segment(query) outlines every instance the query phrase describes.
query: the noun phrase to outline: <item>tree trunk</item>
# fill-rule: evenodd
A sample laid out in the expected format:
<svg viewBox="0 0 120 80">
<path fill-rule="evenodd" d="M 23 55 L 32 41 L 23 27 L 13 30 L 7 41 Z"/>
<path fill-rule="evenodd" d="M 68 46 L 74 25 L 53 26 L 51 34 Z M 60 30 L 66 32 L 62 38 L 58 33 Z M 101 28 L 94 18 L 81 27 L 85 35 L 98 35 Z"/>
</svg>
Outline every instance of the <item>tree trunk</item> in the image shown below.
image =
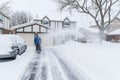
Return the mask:
<svg viewBox="0 0 120 80">
<path fill-rule="evenodd" d="M 102 41 L 104 37 L 104 30 L 100 29 L 99 30 L 99 34 L 100 40 L 100 44 L 102 44 Z"/>
</svg>

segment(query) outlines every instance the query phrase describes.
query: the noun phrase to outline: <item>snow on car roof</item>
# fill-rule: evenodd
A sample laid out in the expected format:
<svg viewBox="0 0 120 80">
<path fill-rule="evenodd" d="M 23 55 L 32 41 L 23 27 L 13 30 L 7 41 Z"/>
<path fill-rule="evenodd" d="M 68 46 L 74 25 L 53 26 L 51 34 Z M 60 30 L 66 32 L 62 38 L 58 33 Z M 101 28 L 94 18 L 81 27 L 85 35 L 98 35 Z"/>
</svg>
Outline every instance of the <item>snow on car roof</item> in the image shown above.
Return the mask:
<svg viewBox="0 0 120 80">
<path fill-rule="evenodd" d="M 17 37 L 21 37 L 19 35 L 7 34 L 2 34 L 4 35 L 0 35 L 0 44 L 3 45 L 11 40 L 12 42 L 14 38 L 20 39 L 22 39 Z"/>
<path fill-rule="evenodd" d="M 6 46 L 10 46 L 11 43 L 10 38 L 6 37 L 7 36 L 0 35 L 0 50 L 2 48 L 6 48 Z"/>
</svg>

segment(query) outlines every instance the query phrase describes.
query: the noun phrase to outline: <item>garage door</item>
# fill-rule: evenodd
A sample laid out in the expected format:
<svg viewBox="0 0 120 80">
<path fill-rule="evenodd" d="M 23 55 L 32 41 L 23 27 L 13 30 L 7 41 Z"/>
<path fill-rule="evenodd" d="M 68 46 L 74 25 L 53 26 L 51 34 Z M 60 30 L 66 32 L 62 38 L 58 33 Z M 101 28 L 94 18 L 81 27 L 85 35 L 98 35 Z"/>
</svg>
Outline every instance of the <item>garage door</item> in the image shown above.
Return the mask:
<svg viewBox="0 0 120 80">
<path fill-rule="evenodd" d="M 53 37 L 46 33 L 40 33 L 39 36 L 41 37 L 42 41 L 42 46 L 46 47 L 53 46 Z"/>
<path fill-rule="evenodd" d="M 49 35 L 46 33 L 39 33 L 39 37 L 40 36 L 42 40 L 42 45 L 41 43 L 42 47 L 46 47 L 53 46 L 53 37 Z M 27 44 L 29 47 L 33 47 L 34 45 L 34 33 L 16 33 L 19 35 L 25 40 L 26 40 Z"/>
<path fill-rule="evenodd" d="M 34 33 L 17 33 L 17 35 L 19 35 L 28 43 L 26 44 L 30 47 L 33 47 L 34 45 Z"/>
</svg>

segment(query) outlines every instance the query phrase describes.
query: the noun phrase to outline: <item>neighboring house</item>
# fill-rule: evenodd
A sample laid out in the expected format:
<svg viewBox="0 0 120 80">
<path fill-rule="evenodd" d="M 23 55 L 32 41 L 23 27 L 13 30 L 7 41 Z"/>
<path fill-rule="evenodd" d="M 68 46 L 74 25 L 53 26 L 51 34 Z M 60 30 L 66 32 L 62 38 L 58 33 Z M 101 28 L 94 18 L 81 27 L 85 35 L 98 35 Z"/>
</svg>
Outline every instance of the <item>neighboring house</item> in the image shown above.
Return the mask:
<svg viewBox="0 0 120 80">
<path fill-rule="evenodd" d="M 120 29 L 116 29 L 116 30 L 109 32 L 107 36 L 107 41 L 116 42 L 120 42 Z"/>
<path fill-rule="evenodd" d="M 50 20 L 46 15 L 44 18 L 40 19 L 34 19 L 34 21 L 39 23 L 45 26 L 50 27 L 54 29 L 65 29 L 66 28 L 71 29 L 75 29 L 76 27 L 76 22 L 75 21 L 71 21 L 67 18 L 66 17 L 63 21 L 61 20 Z"/>
<path fill-rule="evenodd" d="M 13 32 L 13 31 L 8 29 L 2 28 L 0 26 L 0 34 L 12 34 Z"/>
<path fill-rule="evenodd" d="M 120 29 L 120 18 L 116 17 L 115 19 L 112 20 L 112 22 L 110 24 L 109 27 L 106 30 L 109 33 L 106 35 L 106 39 L 107 41 L 118 42 L 120 40 L 120 33 L 118 33 L 118 29 Z M 90 26 L 91 28 L 99 28 L 95 24 L 94 26 Z M 107 23 L 107 22 L 104 22 Z M 119 30 L 120 31 L 120 30 Z M 117 33 L 116 33 L 117 32 Z M 113 34 L 114 33 L 114 34 Z"/>
<path fill-rule="evenodd" d="M 120 20 L 117 16 L 115 19 L 113 19 L 109 26 L 106 30 L 108 33 L 115 30 L 120 28 Z M 98 28 L 97 25 L 92 25 L 94 26 L 89 26 L 92 28 Z M 105 24 L 107 23 L 106 21 Z"/>
<path fill-rule="evenodd" d="M 10 26 L 10 18 L 6 15 L 2 13 L 0 13 L 0 34 L 4 34 L 11 33 L 13 32 L 9 30 Z"/>
</svg>

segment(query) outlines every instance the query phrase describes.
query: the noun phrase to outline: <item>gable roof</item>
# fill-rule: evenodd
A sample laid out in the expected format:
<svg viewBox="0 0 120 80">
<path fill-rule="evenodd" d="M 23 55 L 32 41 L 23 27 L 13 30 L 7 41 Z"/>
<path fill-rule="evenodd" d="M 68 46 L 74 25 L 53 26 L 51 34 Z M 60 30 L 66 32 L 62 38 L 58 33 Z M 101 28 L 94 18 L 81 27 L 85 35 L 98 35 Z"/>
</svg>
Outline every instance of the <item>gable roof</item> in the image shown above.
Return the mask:
<svg viewBox="0 0 120 80">
<path fill-rule="evenodd" d="M 9 29 L 13 30 L 25 27 L 29 26 L 38 25 L 45 28 L 53 30 L 55 30 L 49 27 L 47 27 L 39 23 L 35 22 L 29 22 L 27 23 L 22 24 L 14 26 L 13 26 Z"/>
<path fill-rule="evenodd" d="M 50 21 L 50 19 L 46 16 L 42 18 L 42 20 L 47 19 Z"/>
<path fill-rule="evenodd" d="M 116 17 L 111 21 L 111 23 L 115 20 L 116 20 L 120 21 L 120 18 Z M 93 26 L 89 26 L 92 27 L 96 27 L 98 25 L 91 25 Z M 107 23 L 109 21 L 104 22 Z"/>
<path fill-rule="evenodd" d="M 65 23 L 66 20 L 70 22 L 70 18 L 69 20 L 67 16 L 64 20 Z"/>
<path fill-rule="evenodd" d="M 49 18 L 46 16 L 41 19 L 37 18 L 35 18 L 34 21 L 41 21 L 45 19 L 46 17 L 49 21 L 54 22 L 63 22 L 67 19 L 69 21 L 71 22 L 69 23 L 76 23 L 76 21 L 70 21 L 70 19 L 68 17 L 64 18 L 64 19 L 60 17 L 61 19 L 62 20 L 58 19 L 60 20 L 55 20 L 59 18 L 51 17 L 53 18 Z"/>
</svg>

